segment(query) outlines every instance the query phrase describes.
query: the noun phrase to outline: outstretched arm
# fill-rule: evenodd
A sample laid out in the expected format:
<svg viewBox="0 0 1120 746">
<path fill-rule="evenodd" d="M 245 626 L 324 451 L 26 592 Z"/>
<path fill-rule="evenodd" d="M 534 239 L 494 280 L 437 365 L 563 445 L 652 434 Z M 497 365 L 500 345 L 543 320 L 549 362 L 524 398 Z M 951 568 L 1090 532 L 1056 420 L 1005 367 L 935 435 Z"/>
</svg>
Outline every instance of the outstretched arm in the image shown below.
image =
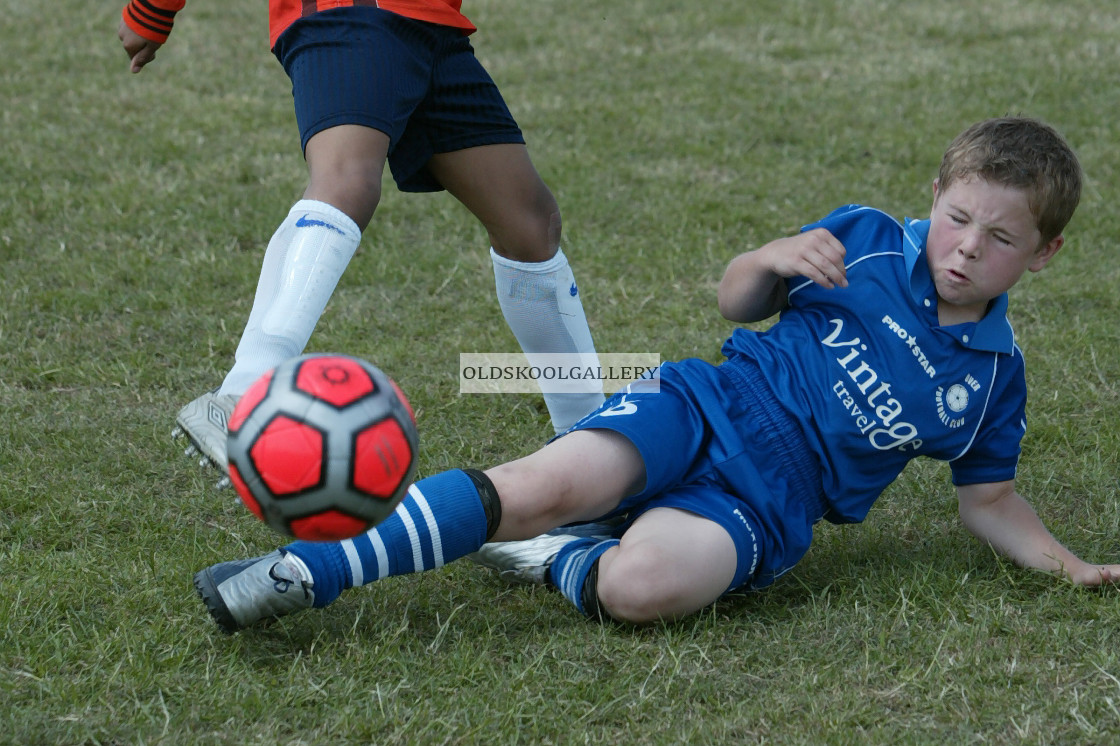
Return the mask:
<svg viewBox="0 0 1120 746">
<path fill-rule="evenodd" d="M 969 531 L 1018 565 L 1064 576 L 1081 585 L 1094 586 L 1120 581 L 1120 565 L 1096 565 L 1085 562 L 1067 549 L 1050 534 L 1030 505 L 1016 492 L 1013 480 L 1004 482 L 958 486 L 959 510 L 962 521 Z"/>
<path fill-rule="evenodd" d="M 731 261 L 721 281 L 718 292 L 718 303 L 721 314 L 729 320 L 743 323 L 763 320 L 780 311 L 786 304 L 786 278 L 803 276 L 825 287 L 846 287 L 845 250 L 841 242 L 824 228 L 817 228 L 797 235 L 774 240 L 757 249 L 740 255 Z"/>
<path fill-rule="evenodd" d="M 118 37 L 130 59 L 130 71 L 136 74 L 147 64 L 153 60 L 157 51 L 167 39 L 173 25 L 175 15 L 185 5 L 185 0 L 132 0 L 124 7 L 118 30 Z"/>
</svg>

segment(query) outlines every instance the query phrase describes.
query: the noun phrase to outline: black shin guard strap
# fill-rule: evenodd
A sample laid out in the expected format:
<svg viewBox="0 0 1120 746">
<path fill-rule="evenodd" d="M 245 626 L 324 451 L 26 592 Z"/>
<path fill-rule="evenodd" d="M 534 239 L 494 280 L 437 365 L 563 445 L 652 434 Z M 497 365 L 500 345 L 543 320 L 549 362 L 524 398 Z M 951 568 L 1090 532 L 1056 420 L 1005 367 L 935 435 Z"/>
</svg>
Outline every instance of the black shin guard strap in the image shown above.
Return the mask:
<svg viewBox="0 0 1120 746">
<path fill-rule="evenodd" d="M 502 511 L 500 499 L 493 482 L 483 472 L 473 469 L 463 469 L 475 486 L 483 506 L 487 522 L 487 541 L 494 535 L 500 523 Z"/>
<path fill-rule="evenodd" d="M 580 599 L 585 615 L 590 619 L 601 623 L 612 619 L 609 615 L 601 606 L 597 591 L 597 583 L 599 564 L 599 560 L 596 560 L 593 565 L 582 586 Z"/>
</svg>

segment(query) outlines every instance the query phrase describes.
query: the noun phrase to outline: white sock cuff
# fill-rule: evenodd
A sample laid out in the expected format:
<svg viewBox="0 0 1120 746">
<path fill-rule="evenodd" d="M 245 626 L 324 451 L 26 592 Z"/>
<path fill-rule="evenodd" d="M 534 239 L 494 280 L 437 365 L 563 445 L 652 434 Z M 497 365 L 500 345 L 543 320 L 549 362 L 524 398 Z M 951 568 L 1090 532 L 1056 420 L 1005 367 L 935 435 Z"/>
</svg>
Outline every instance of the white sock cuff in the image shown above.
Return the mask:
<svg viewBox="0 0 1120 746">
<path fill-rule="evenodd" d="M 553 273 L 569 265 L 562 248 L 557 248 L 556 254 L 551 258 L 543 262 L 520 262 L 500 256 L 491 246 L 490 253 L 492 261 L 496 267 L 506 268 L 510 270 L 539 274 Z"/>
<path fill-rule="evenodd" d="M 328 203 L 316 200 L 302 199 L 294 204 L 288 214 L 290 218 L 297 213 L 311 213 L 327 218 L 331 221 L 332 227 L 336 227 L 350 237 L 360 239 L 361 231 L 356 223 L 342 211 Z"/>
</svg>

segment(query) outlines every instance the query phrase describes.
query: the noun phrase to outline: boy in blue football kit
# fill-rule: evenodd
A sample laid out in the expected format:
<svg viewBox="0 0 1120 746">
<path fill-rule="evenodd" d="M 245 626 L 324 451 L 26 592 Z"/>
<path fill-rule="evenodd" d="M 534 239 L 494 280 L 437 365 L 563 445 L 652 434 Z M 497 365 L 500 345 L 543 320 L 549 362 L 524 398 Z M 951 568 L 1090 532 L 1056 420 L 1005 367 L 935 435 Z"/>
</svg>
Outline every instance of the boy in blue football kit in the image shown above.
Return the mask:
<svg viewBox="0 0 1120 746">
<path fill-rule="evenodd" d="M 1074 154 L 1056 131 L 1032 118 L 1007 118 L 982 121 L 959 135 L 942 157 L 929 220 L 898 221 L 870 207 L 844 206 L 795 236 L 782 238 L 732 259 L 718 288 L 719 309 L 730 321 L 751 322 L 782 314 L 766 332 L 737 329 L 722 347 L 726 360 L 718 366 L 697 359 L 663 364 L 656 379 L 638 381 L 534 454 L 488 470 L 454 470 L 417 481 L 392 517 L 360 537 L 333 543 L 297 542 L 263 557 L 217 564 L 195 574 L 195 585 L 212 616 L 226 632 L 301 609 L 326 606 L 344 590 L 390 575 L 429 570 L 468 554 L 513 580 L 551 583 L 586 617 L 641 623 L 687 616 L 733 590 L 765 587 L 797 563 L 809 547 L 816 521 L 858 522 L 909 461 L 923 455 L 949 462 L 963 523 L 975 536 L 1018 564 L 1092 586 L 1120 580 L 1120 565 L 1090 565 L 1057 541 L 1014 487 L 1024 425 L 1026 392 L 1023 360 L 1006 317 L 1007 292 L 1026 271 L 1039 272 L 1062 247 L 1064 230 L 1080 199 L 1081 170 Z M 620 519 L 611 536 L 581 530 L 581 522 Z"/>
</svg>

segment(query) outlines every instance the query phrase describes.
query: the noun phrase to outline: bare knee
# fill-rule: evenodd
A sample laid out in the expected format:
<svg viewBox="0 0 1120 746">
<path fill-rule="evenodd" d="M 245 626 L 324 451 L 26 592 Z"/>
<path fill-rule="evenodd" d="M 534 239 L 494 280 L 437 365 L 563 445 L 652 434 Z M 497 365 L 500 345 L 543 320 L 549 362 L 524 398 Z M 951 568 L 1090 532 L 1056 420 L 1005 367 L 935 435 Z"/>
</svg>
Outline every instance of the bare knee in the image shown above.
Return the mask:
<svg viewBox="0 0 1120 746">
<path fill-rule="evenodd" d="M 388 136 L 377 130 L 356 125 L 341 125 L 318 132 L 306 144 L 305 153 L 310 173 L 310 181 L 303 197 L 325 202 L 345 212 L 363 231 L 368 224 L 381 197 L 381 182 L 389 144 Z"/>
<path fill-rule="evenodd" d="M 356 161 L 344 162 L 334 162 L 318 165 L 312 170 L 310 183 L 303 197 L 328 203 L 345 213 L 363 230 L 370 222 L 381 197 L 381 164 Z"/>
<path fill-rule="evenodd" d="M 497 254 L 513 261 L 536 263 L 548 261 L 555 255 L 561 243 L 562 223 L 559 207 L 550 192 L 544 187 L 544 193 L 535 200 L 486 225 L 491 244 Z"/>
<path fill-rule="evenodd" d="M 638 546 L 622 549 L 612 556 L 608 552 L 600 561 L 597 586 L 598 599 L 602 608 L 615 620 L 635 624 L 644 624 L 680 618 L 698 610 L 715 600 L 675 575 L 674 570 L 663 558 L 657 547 L 649 543 L 643 543 Z"/>
</svg>

